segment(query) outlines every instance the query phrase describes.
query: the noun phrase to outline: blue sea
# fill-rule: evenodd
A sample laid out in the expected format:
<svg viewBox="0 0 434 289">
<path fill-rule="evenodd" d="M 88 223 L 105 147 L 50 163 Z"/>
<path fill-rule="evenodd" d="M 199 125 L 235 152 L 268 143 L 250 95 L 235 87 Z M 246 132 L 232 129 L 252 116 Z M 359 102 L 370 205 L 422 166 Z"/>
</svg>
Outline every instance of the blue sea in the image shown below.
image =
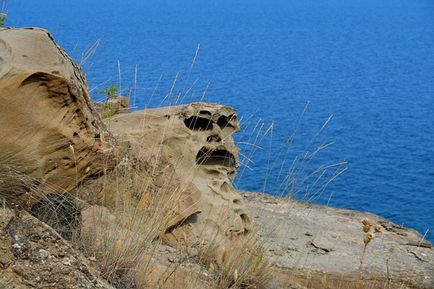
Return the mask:
<svg viewBox="0 0 434 289">
<path fill-rule="evenodd" d="M 240 189 L 278 194 L 286 193 L 301 200 L 339 207 L 375 212 L 400 224 L 414 228 L 434 241 L 434 1 L 429 0 L 202 0 L 165 1 L 161 0 L 92 0 L 58 1 L 10 0 L 6 8 L 9 15 L 7 25 L 20 27 L 37 26 L 50 30 L 56 39 L 86 71 L 93 98 L 100 101 L 105 97 L 97 92 L 113 84 L 119 85 L 123 95 L 130 95 L 136 109 L 202 100 L 227 104 L 237 109 L 243 128 L 236 138 L 241 148 L 242 165 L 235 183 Z"/>
</svg>

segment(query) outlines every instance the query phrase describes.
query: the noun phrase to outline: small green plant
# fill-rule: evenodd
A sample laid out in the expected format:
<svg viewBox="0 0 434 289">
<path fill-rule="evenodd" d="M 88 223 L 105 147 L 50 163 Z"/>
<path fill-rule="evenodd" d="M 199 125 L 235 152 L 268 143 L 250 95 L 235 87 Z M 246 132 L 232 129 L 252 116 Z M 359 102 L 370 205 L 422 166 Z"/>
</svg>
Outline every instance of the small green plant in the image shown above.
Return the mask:
<svg viewBox="0 0 434 289">
<path fill-rule="evenodd" d="M 4 13 L 0 13 L 0 27 L 4 27 L 7 16 L 8 15 Z"/>
<path fill-rule="evenodd" d="M 103 90 L 99 91 L 99 94 L 104 94 L 106 95 L 108 100 L 111 99 L 115 99 L 119 97 L 119 86 L 117 85 L 110 85 L 108 88 Z"/>
</svg>

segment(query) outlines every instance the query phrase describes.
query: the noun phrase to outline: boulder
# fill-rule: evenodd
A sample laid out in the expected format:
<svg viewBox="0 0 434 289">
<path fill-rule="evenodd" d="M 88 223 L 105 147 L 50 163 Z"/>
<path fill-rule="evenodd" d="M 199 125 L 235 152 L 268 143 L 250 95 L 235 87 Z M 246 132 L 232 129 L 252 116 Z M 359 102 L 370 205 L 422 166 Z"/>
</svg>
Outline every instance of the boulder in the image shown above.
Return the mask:
<svg viewBox="0 0 434 289">
<path fill-rule="evenodd" d="M 107 126 L 120 143 L 128 143 L 133 153 L 138 158 L 152 163 L 151 159 L 166 163 L 166 177 L 176 175 L 173 179 L 177 179 L 185 187 L 183 200 L 190 196 L 189 201 L 181 204 L 179 208 L 179 218 L 166 230 L 166 237 L 169 243 L 188 237 L 190 244 L 205 241 L 212 241 L 221 244 L 238 236 L 246 234 L 250 228 L 250 218 L 242 199 L 232 184 L 232 180 L 235 176 L 239 165 L 238 150 L 231 136 L 240 129 L 235 110 L 223 105 L 200 103 L 191 104 L 138 111 L 128 114 L 118 115 L 105 121 Z"/>
<path fill-rule="evenodd" d="M 55 43 L 52 36 L 45 30 L 33 28 L 25 29 L 0 29 L 0 165 L 31 177 L 37 184 L 46 184 L 59 193 L 73 189 L 86 177 L 96 175 L 110 168 L 115 150 L 114 141 L 94 109 L 91 101 L 85 76 L 81 69 L 65 52 L 60 46 Z M 0 196 L 17 198 L 27 190 L 17 190 L 12 197 L 10 191 L 0 190 Z M 38 195 L 31 198 L 39 199 Z"/>
</svg>

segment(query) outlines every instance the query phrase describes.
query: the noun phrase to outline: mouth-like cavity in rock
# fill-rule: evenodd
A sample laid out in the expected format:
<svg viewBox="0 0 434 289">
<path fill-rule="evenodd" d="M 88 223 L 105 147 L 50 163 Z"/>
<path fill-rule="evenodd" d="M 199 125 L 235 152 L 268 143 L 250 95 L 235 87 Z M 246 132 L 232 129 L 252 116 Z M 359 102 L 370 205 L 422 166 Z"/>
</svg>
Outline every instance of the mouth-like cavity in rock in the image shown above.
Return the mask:
<svg viewBox="0 0 434 289">
<path fill-rule="evenodd" d="M 208 130 L 212 130 L 213 126 L 213 124 L 212 120 L 209 119 L 204 117 L 196 116 L 192 116 L 190 117 L 185 119 L 184 122 L 184 123 L 189 129 L 194 130 L 204 131 Z"/>
<path fill-rule="evenodd" d="M 196 162 L 198 165 L 211 166 L 218 166 L 233 167 L 236 165 L 236 161 L 234 155 L 231 153 L 224 149 L 215 149 L 215 150 L 204 147 L 202 147 L 198 153 L 196 157 Z"/>
</svg>

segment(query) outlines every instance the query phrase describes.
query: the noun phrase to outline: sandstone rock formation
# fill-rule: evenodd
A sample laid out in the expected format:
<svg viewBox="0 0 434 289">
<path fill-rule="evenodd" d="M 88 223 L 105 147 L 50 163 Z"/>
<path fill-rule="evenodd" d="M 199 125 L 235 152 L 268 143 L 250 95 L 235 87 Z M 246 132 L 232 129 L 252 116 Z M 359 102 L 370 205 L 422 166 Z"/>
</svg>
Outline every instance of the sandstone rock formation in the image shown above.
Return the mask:
<svg viewBox="0 0 434 289">
<path fill-rule="evenodd" d="M 187 235 L 191 237 L 190 241 L 205 240 L 217 240 L 223 242 L 236 236 L 245 234 L 249 231 L 250 219 L 240 196 L 233 187 L 231 181 L 235 177 L 238 164 L 238 151 L 232 139 L 232 134 L 240 129 L 235 111 L 227 106 L 201 103 L 192 104 L 140 111 L 116 116 L 106 122 L 109 129 L 121 143 L 129 143 L 136 155 L 143 159 L 150 159 L 151 155 L 167 161 L 176 175 L 184 184 L 191 184 L 187 193 L 190 197 L 190 201 L 184 204 L 180 210 L 182 223 L 174 224 L 166 237 L 177 239 L 182 235 Z M 191 206 L 196 208 L 192 214 Z"/>
<path fill-rule="evenodd" d="M 70 190 L 78 185 L 84 177 L 100 174 L 105 168 L 109 168 L 114 146 L 113 141 L 105 127 L 94 110 L 90 99 L 85 76 L 81 70 L 54 41 L 51 35 L 45 30 L 28 28 L 30 29 L 0 29 L 0 165 L 31 177 L 37 183 L 46 184 L 59 193 Z M 14 198 L 26 192 L 25 188 L 11 192 L 0 188 L 0 193 L 3 197 Z M 37 195 L 30 197 L 36 199 Z"/>
<path fill-rule="evenodd" d="M 113 116 L 102 122 L 90 99 L 85 78 L 81 70 L 53 40 L 47 31 L 39 29 L 0 29 L 0 286 L 11 284 L 15 288 L 113 288 L 99 278 L 105 265 L 113 265 L 114 283 L 139 288 L 209 288 L 216 279 L 229 277 L 225 286 L 231 288 L 237 278 L 246 272 L 251 259 L 243 259 L 239 269 L 224 263 L 232 240 L 243 241 L 250 236 L 252 218 L 259 225 L 274 277 L 267 288 L 355 288 L 363 243 L 360 220 L 367 216 L 384 227 L 386 231 L 370 244 L 366 256 L 360 288 L 398 288 L 425 289 L 434 288 L 434 252 L 431 244 L 414 231 L 398 226 L 371 214 L 318 206 L 256 194 L 245 193 L 243 198 L 231 184 L 239 165 L 238 150 L 231 136 L 240 129 L 236 113 L 231 107 L 216 104 L 196 103 L 141 111 Z M 70 240 L 79 235 L 79 244 L 99 259 L 89 262 L 57 233 Z M 214 250 L 216 260 L 201 263 L 199 256 L 206 245 Z M 252 256 L 258 255 L 259 247 L 246 248 L 241 241 L 236 250 Z M 183 244 L 180 251 L 155 241 L 163 239 L 169 245 Z M 24 203 L 39 220 L 17 207 Z M 225 266 L 229 267 L 223 277 L 212 275 Z M 260 288 L 242 284 L 240 288 Z M 102 270 L 93 269 L 93 262 Z M 131 279 L 122 284 L 124 277 Z"/>
</svg>

